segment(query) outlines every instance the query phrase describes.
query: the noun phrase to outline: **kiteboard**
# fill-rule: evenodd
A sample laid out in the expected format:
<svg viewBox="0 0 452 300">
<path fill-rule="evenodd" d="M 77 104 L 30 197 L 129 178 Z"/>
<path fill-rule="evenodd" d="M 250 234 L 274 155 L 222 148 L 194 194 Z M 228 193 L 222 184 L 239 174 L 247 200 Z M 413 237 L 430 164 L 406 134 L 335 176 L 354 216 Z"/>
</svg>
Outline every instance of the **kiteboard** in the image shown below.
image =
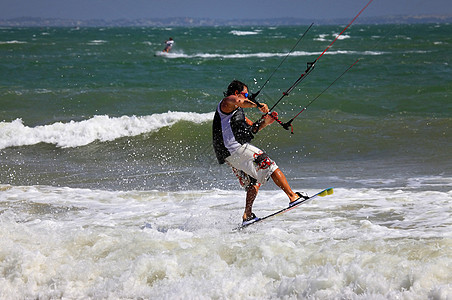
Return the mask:
<svg viewBox="0 0 452 300">
<path fill-rule="evenodd" d="M 282 214 L 291 210 L 301 205 L 302 204 L 312 200 L 313 199 L 319 196 L 322 197 L 327 196 L 333 194 L 333 189 L 332 187 L 323 190 L 306 199 L 297 200 L 297 202 L 287 207 L 270 214 L 264 217 L 260 218 L 258 218 L 254 221 L 238 227 L 233 229 L 233 231 L 241 230 L 251 225 L 265 220 L 278 215 Z"/>
</svg>

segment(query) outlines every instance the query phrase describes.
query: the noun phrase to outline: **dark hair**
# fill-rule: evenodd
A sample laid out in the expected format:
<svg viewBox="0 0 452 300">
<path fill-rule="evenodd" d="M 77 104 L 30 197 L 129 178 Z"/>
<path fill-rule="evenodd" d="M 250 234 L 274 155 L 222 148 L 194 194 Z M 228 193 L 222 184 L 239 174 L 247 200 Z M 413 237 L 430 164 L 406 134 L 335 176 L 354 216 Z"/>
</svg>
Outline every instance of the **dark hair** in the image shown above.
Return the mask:
<svg viewBox="0 0 452 300">
<path fill-rule="evenodd" d="M 247 85 L 244 83 L 238 80 L 233 80 L 229 85 L 227 89 L 228 90 L 224 92 L 224 96 L 226 97 L 234 94 L 236 90 L 237 91 L 242 92 Z"/>
</svg>

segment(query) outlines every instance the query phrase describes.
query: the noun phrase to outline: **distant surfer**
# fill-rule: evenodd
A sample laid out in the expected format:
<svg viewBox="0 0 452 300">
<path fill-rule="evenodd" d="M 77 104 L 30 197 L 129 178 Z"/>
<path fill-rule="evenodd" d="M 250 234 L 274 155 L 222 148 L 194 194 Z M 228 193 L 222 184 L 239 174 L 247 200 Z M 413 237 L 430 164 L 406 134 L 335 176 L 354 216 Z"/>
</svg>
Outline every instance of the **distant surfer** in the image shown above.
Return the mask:
<svg viewBox="0 0 452 300">
<path fill-rule="evenodd" d="M 165 41 L 165 47 L 163 51 L 161 52 L 168 52 L 166 53 L 170 52 L 171 49 L 174 43 L 174 41 L 172 37 L 169 38 L 169 39 Z"/>
<path fill-rule="evenodd" d="M 247 191 L 245 210 L 243 216 L 243 225 L 248 224 L 258 219 L 252 212 L 252 207 L 260 186 L 271 178 L 279 188 L 283 190 L 289 198 L 289 205 L 293 205 L 299 199 L 305 199 L 309 197 L 304 193 L 293 192 L 287 181 L 286 177 L 278 167 L 275 162 L 262 151 L 249 143 L 254 138 L 254 134 L 268 125 L 272 124 L 275 119 L 266 113 L 270 112 L 266 104 L 260 102 L 260 107 L 254 102 L 248 99 L 248 88 L 244 83 L 234 79 L 229 85 L 227 91 L 223 93 L 225 97 L 221 100 L 217 107 L 213 122 L 213 145 L 217 159 L 220 164 L 226 163 L 231 166 L 234 173 L 238 178 L 241 185 Z M 255 124 L 245 116 L 243 108 L 251 108 L 258 107 L 261 112 L 265 114 L 262 122 L 256 122 Z"/>
</svg>

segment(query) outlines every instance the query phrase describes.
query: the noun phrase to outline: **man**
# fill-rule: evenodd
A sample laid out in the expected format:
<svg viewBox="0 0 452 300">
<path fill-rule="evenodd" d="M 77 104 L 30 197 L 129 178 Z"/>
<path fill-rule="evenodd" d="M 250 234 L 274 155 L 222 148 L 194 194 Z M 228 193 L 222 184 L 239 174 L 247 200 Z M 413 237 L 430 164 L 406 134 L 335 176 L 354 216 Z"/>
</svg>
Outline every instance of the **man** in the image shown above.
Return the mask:
<svg viewBox="0 0 452 300">
<path fill-rule="evenodd" d="M 174 41 L 172 37 L 170 37 L 169 40 L 165 41 L 165 47 L 163 51 L 161 52 L 168 52 L 166 53 L 170 52 L 171 49 L 174 43 Z"/>
<path fill-rule="evenodd" d="M 249 143 L 254 138 L 254 134 L 260 130 L 273 123 L 275 119 L 268 114 L 269 110 L 267 105 L 263 103 L 258 104 L 252 101 L 248 98 L 248 88 L 244 83 L 234 79 L 229 85 L 227 91 L 223 93 L 225 97 L 220 102 L 216 110 L 213 122 L 213 144 L 217 159 L 220 164 L 226 163 L 231 166 L 234 172 L 239 179 L 240 184 L 244 187 L 247 192 L 245 210 L 243 216 L 243 226 L 252 222 L 258 219 L 252 212 L 252 207 L 260 186 L 270 178 L 284 191 L 289 198 L 289 205 L 295 204 L 298 199 L 305 199 L 309 197 L 306 194 L 292 191 L 285 176 L 273 160 L 272 160 L 262 151 Z M 245 116 L 243 108 L 251 108 L 258 107 L 261 112 L 266 114 L 260 122 L 254 123 Z"/>
</svg>

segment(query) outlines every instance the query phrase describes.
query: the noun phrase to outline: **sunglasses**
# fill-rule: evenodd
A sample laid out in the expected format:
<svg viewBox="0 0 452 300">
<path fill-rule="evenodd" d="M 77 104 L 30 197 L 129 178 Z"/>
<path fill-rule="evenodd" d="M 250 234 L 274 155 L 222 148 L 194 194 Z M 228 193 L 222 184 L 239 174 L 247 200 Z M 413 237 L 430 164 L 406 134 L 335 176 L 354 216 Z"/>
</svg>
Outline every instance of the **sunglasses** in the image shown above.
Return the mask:
<svg viewBox="0 0 452 300">
<path fill-rule="evenodd" d="M 245 92 L 241 92 L 242 96 L 243 94 L 245 98 L 249 98 L 248 97 L 249 94 Z"/>
</svg>

